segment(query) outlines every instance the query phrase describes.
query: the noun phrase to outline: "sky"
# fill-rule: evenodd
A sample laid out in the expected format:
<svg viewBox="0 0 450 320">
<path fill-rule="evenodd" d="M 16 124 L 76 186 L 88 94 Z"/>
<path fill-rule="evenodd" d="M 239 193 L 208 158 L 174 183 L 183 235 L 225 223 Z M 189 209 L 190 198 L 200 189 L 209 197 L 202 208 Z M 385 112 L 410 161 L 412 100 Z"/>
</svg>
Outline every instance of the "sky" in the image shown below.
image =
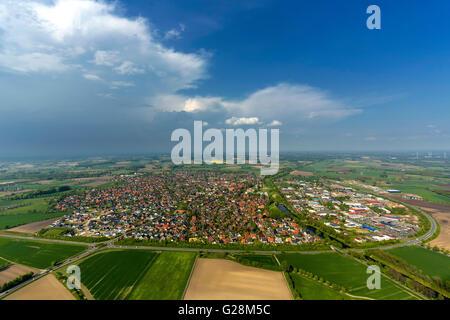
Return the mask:
<svg viewBox="0 0 450 320">
<path fill-rule="evenodd" d="M 442 14 L 450 10 L 449 1 L 375 1 L 353 0 L 342 1 L 198 0 L 128 0 L 0 0 L 0 156 L 111 154 L 167 152 L 175 145 L 170 140 L 171 132 L 178 128 L 193 129 L 193 120 L 202 120 L 206 128 L 279 128 L 281 151 L 401 151 L 450 150 L 450 43 L 449 39 L 450 21 Z M 368 30 L 366 8 L 374 3 L 381 9 L 381 30 Z"/>
</svg>

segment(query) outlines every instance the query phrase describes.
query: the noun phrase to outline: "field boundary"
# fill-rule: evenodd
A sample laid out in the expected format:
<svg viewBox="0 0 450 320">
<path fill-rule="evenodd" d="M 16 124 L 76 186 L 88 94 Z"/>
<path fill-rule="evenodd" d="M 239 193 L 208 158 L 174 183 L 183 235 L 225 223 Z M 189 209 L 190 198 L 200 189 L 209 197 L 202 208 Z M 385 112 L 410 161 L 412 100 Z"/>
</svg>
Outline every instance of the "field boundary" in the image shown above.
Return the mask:
<svg viewBox="0 0 450 320">
<path fill-rule="evenodd" d="M 191 281 L 192 276 L 195 269 L 196 268 L 199 255 L 200 254 L 197 254 L 195 260 L 191 269 L 191 271 L 188 279 L 183 292 L 181 297 L 181 301 L 182 299 L 183 301 L 188 288 Z"/>
<path fill-rule="evenodd" d="M 291 296 L 291 300 L 298 300 L 294 297 L 293 288 L 291 288 L 291 283 L 287 278 L 287 272 L 283 271 L 280 272 L 284 275 L 283 276 L 285 284 L 286 285 Z"/>
</svg>

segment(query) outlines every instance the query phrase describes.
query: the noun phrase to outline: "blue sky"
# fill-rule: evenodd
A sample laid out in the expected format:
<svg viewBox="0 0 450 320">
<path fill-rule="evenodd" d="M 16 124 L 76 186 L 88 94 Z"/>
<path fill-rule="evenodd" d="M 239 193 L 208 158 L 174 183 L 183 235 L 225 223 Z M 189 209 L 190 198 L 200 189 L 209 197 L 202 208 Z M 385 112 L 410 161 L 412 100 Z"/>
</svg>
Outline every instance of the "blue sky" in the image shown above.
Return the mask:
<svg viewBox="0 0 450 320">
<path fill-rule="evenodd" d="M 203 120 L 212 128 L 251 127 L 271 127 L 280 129 L 281 151 L 336 150 L 427 150 L 450 149 L 449 115 L 450 87 L 450 21 L 441 14 L 450 10 L 450 2 L 438 1 L 428 4 L 422 1 L 184 1 L 5 0 L 0 2 L 0 155 L 57 155 L 167 151 L 171 150 L 170 133 L 177 128 L 192 128 L 193 120 Z M 381 7 L 381 30 L 368 30 L 366 9 L 371 3 Z"/>
</svg>

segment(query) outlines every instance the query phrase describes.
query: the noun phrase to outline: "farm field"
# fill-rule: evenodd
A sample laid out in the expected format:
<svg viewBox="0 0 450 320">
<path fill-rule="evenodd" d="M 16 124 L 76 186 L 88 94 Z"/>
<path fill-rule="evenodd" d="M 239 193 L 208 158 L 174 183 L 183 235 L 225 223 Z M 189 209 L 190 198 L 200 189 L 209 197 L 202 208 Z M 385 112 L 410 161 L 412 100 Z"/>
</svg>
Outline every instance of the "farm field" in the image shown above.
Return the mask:
<svg viewBox="0 0 450 320">
<path fill-rule="evenodd" d="M 133 288 L 157 256 L 156 252 L 144 250 L 115 250 L 102 253 L 96 254 L 82 261 L 79 265 L 82 275 L 82 282 L 88 289 L 95 299 L 100 300 L 125 300 Z"/>
<path fill-rule="evenodd" d="M 8 231 L 18 232 L 25 233 L 33 233 L 37 232 L 43 228 L 48 226 L 58 219 L 59 218 L 51 218 L 53 219 L 48 219 L 36 222 L 34 222 L 23 225 L 9 229 Z"/>
<path fill-rule="evenodd" d="M 404 289 L 386 277 L 382 276 L 381 283 L 381 289 L 377 290 L 369 290 L 366 285 L 367 277 L 366 266 L 350 258 L 334 253 L 323 253 L 321 254 L 308 255 L 292 254 L 282 254 L 277 257 L 281 261 L 286 261 L 293 266 L 302 269 L 320 277 L 325 280 L 345 287 L 350 294 L 377 299 L 393 299 L 397 300 L 408 299 L 417 299 L 417 295 L 413 294 L 408 290 Z"/>
<path fill-rule="evenodd" d="M 446 180 L 445 172 L 446 168 L 442 167 L 424 167 L 420 165 L 406 165 L 399 163 L 376 162 L 371 160 L 350 161 L 340 160 L 324 160 L 305 164 L 297 165 L 294 172 L 310 171 L 316 176 L 324 177 L 334 179 L 364 179 L 369 184 L 375 184 L 386 189 L 398 189 L 406 193 L 411 193 L 419 195 L 425 200 L 443 204 L 450 204 L 450 197 L 444 185 Z"/>
<path fill-rule="evenodd" d="M 389 250 L 389 252 L 399 257 L 407 262 L 412 265 L 423 271 L 423 273 L 432 277 L 437 276 L 443 280 L 450 280 L 450 259 L 448 256 L 417 246 L 410 246 L 406 247 L 402 247 Z"/>
<path fill-rule="evenodd" d="M 450 251 L 450 212 L 443 213 L 441 212 L 436 212 L 438 213 L 433 213 L 433 217 L 439 224 L 440 228 L 440 232 L 437 238 L 428 243 L 432 246 L 438 246 L 439 248 L 443 248 Z M 427 211 L 431 211 L 430 209 Z"/>
<path fill-rule="evenodd" d="M 4 300 L 75 300 L 74 296 L 59 282 L 53 274 L 49 274 L 29 284 L 15 292 L 7 296 Z"/>
<path fill-rule="evenodd" d="M 291 273 L 292 280 L 294 284 L 294 290 L 296 290 L 302 300 L 352 300 L 353 298 L 339 292 L 320 283 L 316 281 L 295 273 Z"/>
<path fill-rule="evenodd" d="M 59 217 L 64 213 L 52 213 L 48 212 L 49 209 L 48 198 L 33 198 L 35 199 L 13 200 L 0 200 L 0 230 L 12 228 L 26 224 Z"/>
<path fill-rule="evenodd" d="M 184 298 L 186 300 L 218 300 L 222 299 L 245 300 L 292 300 L 291 292 L 282 272 L 261 269 L 242 265 L 236 262 L 224 259 L 207 259 L 199 258 L 197 262 Z"/>
<path fill-rule="evenodd" d="M 0 287 L 5 283 L 6 283 L 15 279 L 20 276 L 30 272 L 36 273 L 39 271 L 38 270 L 24 266 L 15 264 L 13 264 L 3 269 L 0 266 Z"/>
<path fill-rule="evenodd" d="M 0 238 L 0 256 L 11 261 L 28 266 L 40 269 L 44 269 L 50 267 L 53 262 L 59 262 L 84 251 L 87 247 L 85 246 L 68 244 L 48 243 L 38 241 L 10 239 L 6 238 Z"/>
<path fill-rule="evenodd" d="M 45 212 L 48 210 L 49 206 L 46 198 L 33 198 L 35 199 L 17 200 L 12 200 L 0 201 L 0 203 L 3 203 L 8 209 L 0 212 L 0 215 L 12 215 L 17 214 L 32 213 Z M 14 206 L 14 209 L 9 207 Z"/>
<path fill-rule="evenodd" d="M 0 259 L 0 270 L 4 268 L 10 264 L 9 262 L 1 258 Z"/>
<path fill-rule="evenodd" d="M 196 257 L 196 253 L 190 252 L 177 252 L 165 251 L 160 254 L 156 260 L 146 272 L 133 289 L 128 298 L 130 300 L 177 300 L 181 299 L 186 286 Z"/>
<path fill-rule="evenodd" d="M 7 229 L 26 224 L 59 217 L 64 214 L 61 213 L 24 213 L 22 214 L 14 214 L 8 215 L 4 214 L 0 214 L 0 229 Z"/>
</svg>

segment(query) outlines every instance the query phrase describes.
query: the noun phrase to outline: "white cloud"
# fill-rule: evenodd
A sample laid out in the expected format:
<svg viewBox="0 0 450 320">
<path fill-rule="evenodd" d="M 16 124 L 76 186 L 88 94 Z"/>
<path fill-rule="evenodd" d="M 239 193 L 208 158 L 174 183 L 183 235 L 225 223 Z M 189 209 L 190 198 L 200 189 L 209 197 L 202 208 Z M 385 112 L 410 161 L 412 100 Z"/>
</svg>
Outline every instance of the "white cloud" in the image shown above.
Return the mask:
<svg viewBox="0 0 450 320">
<path fill-rule="evenodd" d="M 176 94 L 155 96 L 149 99 L 149 103 L 158 109 L 165 111 L 183 111 L 188 112 L 211 111 L 221 111 L 226 113 L 235 118 L 242 118 L 257 117 L 258 121 L 262 121 L 270 125 L 277 126 L 290 123 L 295 125 L 300 122 L 323 121 L 335 121 L 362 112 L 358 109 L 345 107 L 342 103 L 337 100 L 330 97 L 330 95 L 319 89 L 308 86 L 282 83 L 277 85 L 258 90 L 241 100 L 227 100 L 221 97 L 190 97 Z"/>
<path fill-rule="evenodd" d="M 110 93 L 98 93 L 97 96 L 104 98 L 110 99 L 114 99 L 114 95 Z"/>
<path fill-rule="evenodd" d="M 250 118 L 243 117 L 239 118 L 235 117 L 234 117 L 227 119 L 225 122 L 226 124 L 234 126 L 245 125 L 250 125 L 259 124 L 260 122 L 258 118 L 259 117 L 248 117 Z"/>
<path fill-rule="evenodd" d="M 50 71 L 55 72 L 61 72 L 67 70 L 69 66 L 65 65 L 62 60 L 62 58 L 56 55 L 36 52 L 23 54 L 19 55 L 0 53 L 0 67 L 6 67 L 13 71 L 26 73 L 29 72 L 46 72 Z"/>
<path fill-rule="evenodd" d="M 366 136 L 365 141 L 375 141 L 378 139 L 376 137 L 370 136 L 371 137 L 367 137 Z"/>
<path fill-rule="evenodd" d="M 170 30 L 165 33 L 164 38 L 166 40 L 177 39 L 181 38 L 181 33 L 185 31 L 185 25 L 180 23 L 178 26 L 178 28 L 174 28 Z"/>
<path fill-rule="evenodd" d="M 272 127 L 278 126 L 282 126 L 282 123 L 281 122 L 277 120 L 274 120 L 268 124 L 267 125 L 267 126 Z"/>
<path fill-rule="evenodd" d="M 118 1 L 111 2 L 91 0 L 2 0 L 0 4 L 0 70 L 25 73 L 38 72 L 59 72 L 68 71 L 88 73 L 95 73 L 100 67 L 102 73 L 111 73 L 107 78 L 115 73 L 126 76 L 141 74 L 148 74 L 151 86 L 160 92 L 173 93 L 179 90 L 195 86 L 198 80 L 205 78 L 207 65 L 205 55 L 194 53 L 183 53 L 166 47 L 152 36 L 155 32 L 145 18 L 131 18 L 123 15 Z"/>
<path fill-rule="evenodd" d="M 255 92 L 242 101 L 227 102 L 224 107 L 234 114 L 243 115 L 257 115 L 261 118 L 267 121 L 277 118 L 284 122 L 295 121 L 304 121 L 322 119 L 337 120 L 359 112 L 361 110 L 347 108 L 342 105 L 338 100 L 331 98 L 328 94 L 321 90 L 310 86 L 282 83 L 275 86 L 268 87 Z"/>
<path fill-rule="evenodd" d="M 176 39 L 180 38 L 181 32 L 179 30 L 175 29 L 171 29 L 165 33 L 164 39 L 168 40 L 176 38 L 174 39 Z"/>
<path fill-rule="evenodd" d="M 88 80 L 98 81 L 103 80 L 100 77 L 94 74 L 84 74 L 83 77 Z"/>
<path fill-rule="evenodd" d="M 113 81 L 112 84 L 115 87 L 130 87 L 135 86 L 135 84 L 131 82 L 119 81 Z"/>
<path fill-rule="evenodd" d="M 134 63 L 130 61 L 124 61 L 123 63 L 115 68 L 113 69 L 118 73 L 124 75 L 131 75 L 135 74 L 144 73 L 145 71 L 144 69 L 136 67 Z"/>
<path fill-rule="evenodd" d="M 97 65 L 104 66 L 113 66 L 119 62 L 120 62 L 119 52 L 117 51 L 113 51 L 97 50 L 94 55 L 94 59 L 95 60 L 91 61 Z"/>
<path fill-rule="evenodd" d="M 170 112 L 174 111 L 181 112 L 181 111 L 193 113 L 203 111 L 212 111 L 217 110 L 222 107 L 223 102 L 221 98 L 215 97 L 204 97 L 198 96 L 191 98 L 181 95 L 173 94 L 168 95 L 159 95 L 148 99 L 148 103 L 154 107 L 161 111 L 168 111 Z"/>
</svg>

